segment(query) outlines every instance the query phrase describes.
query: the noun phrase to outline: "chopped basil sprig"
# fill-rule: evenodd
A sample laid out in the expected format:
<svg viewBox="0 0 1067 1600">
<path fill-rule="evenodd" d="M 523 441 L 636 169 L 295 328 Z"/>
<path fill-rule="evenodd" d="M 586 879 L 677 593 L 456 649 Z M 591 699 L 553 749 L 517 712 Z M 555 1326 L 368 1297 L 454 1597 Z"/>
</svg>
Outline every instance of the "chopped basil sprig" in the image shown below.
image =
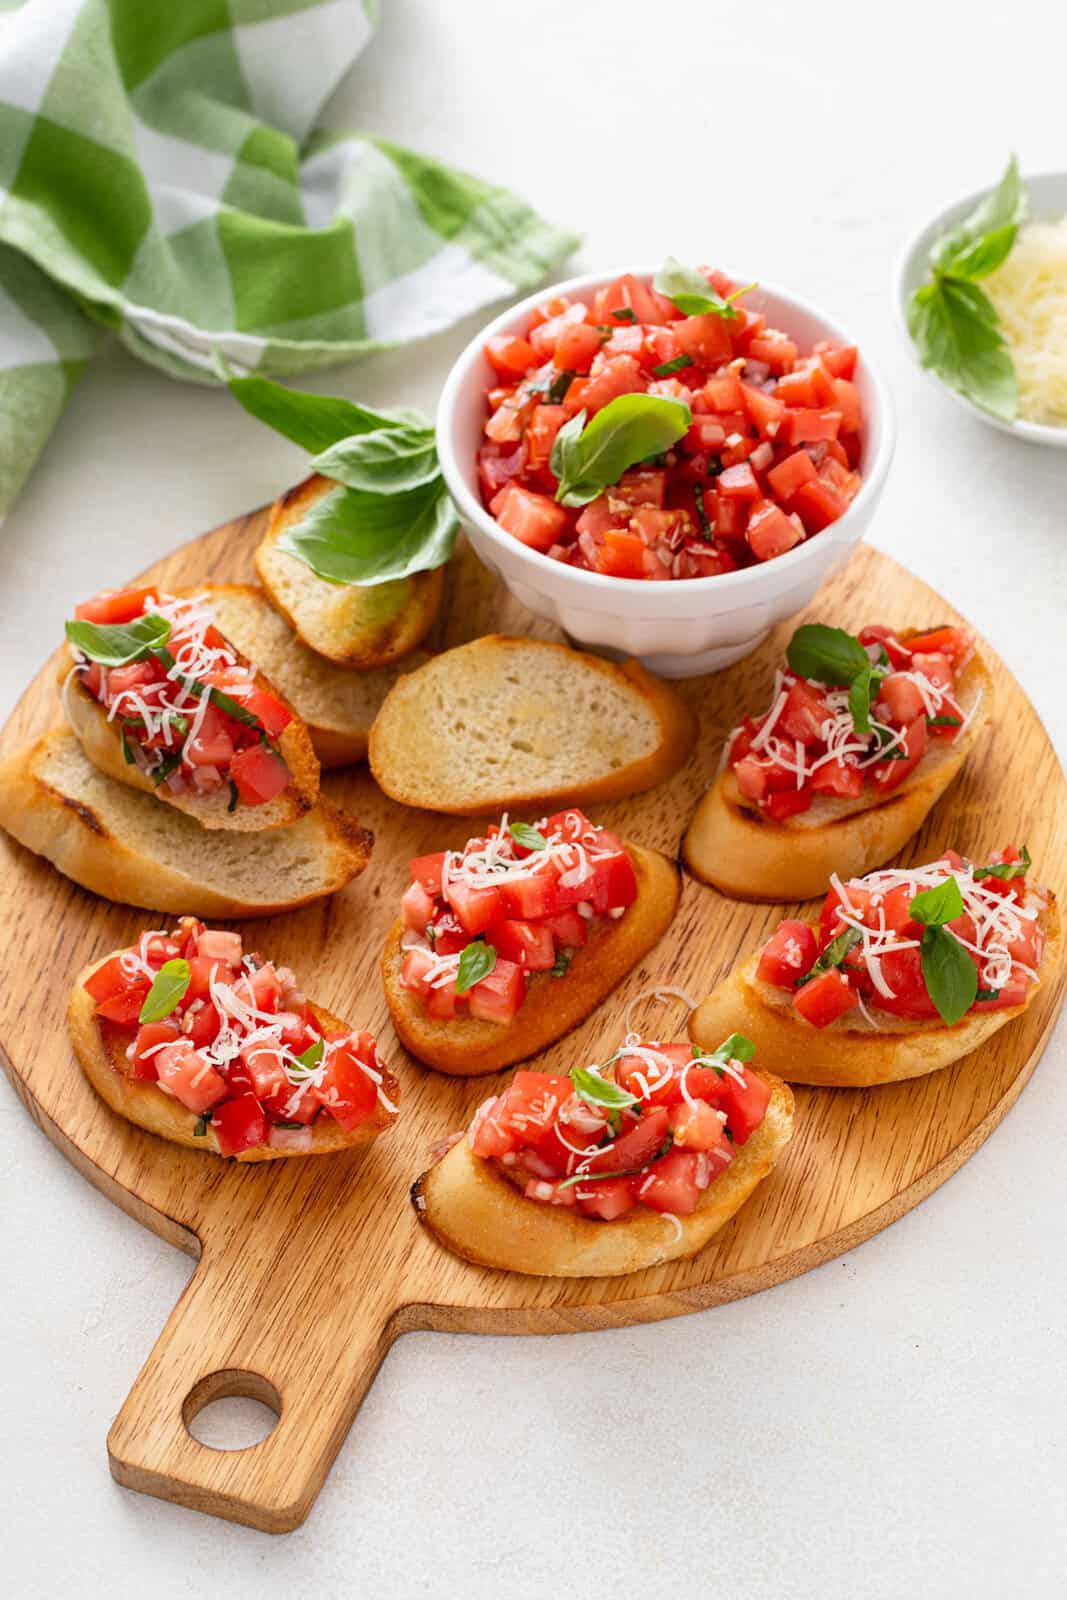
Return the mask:
<svg viewBox="0 0 1067 1600">
<path fill-rule="evenodd" d="M 161 1022 L 173 1012 L 187 993 L 191 979 L 190 963 L 181 957 L 166 961 L 156 975 L 142 1005 L 138 1021 L 142 1024 Z"/>
<path fill-rule="evenodd" d="M 574 951 L 569 949 L 562 949 L 557 952 L 556 957 L 550 972 L 550 977 L 561 978 L 565 976 L 573 959 Z"/>
<path fill-rule="evenodd" d="M 1027 847 L 1024 845 L 1021 852 L 1021 858 L 1019 862 L 996 863 L 973 869 L 973 876 L 977 882 L 990 876 L 1004 881 L 1025 876 L 1033 861 Z"/>
<path fill-rule="evenodd" d="M 806 974 L 797 981 L 798 988 L 833 968 L 839 968 L 849 953 L 863 937 L 857 928 L 849 926 L 831 941 Z"/>
<path fill-rule="evenodd" d="M 725 319 L 736 319 L 737 312 L 732 302 L 757 285 L 753 284 L 734 291 L 727 297 L 721 296 L 699 270 L 687 267 L 672 257 L 668 257 L 653 280 L 653 288 L 672 301 L 686 316 L 713 313 Z"/>
<path fill-rule="evenodd" d="M 931 278 L 913 293 L 908 310 L 908 327 L 923 365 L 936 372 L 943 381 L 982 408 L 1003 419 L 1012 420 L 1018 412 L 1018 391 L 1014 366 L 1000 330 L 996 309 L 976 281 L 995 271 L 1009 255 L 1028 205 L 1014 155 L 1001 181 L 964 220 L 938 241 L 929 254 Z"/>
<path fill-rule="evenodd" d="M 638 1104 L 638 1098 L 610 1079 L 604 1078 L 597 1072 L 583 1068 L 573 1068 L 569 1074 L 576 1094 L 590 1105 L 606 1108 L 613 1111 L 620 1111 Z"/>
<path fill-rule="evenodd" d="M 540 851 L 548 848 L 548 841 L 537 829 L 528 824 L 518 822 L 509 824 L 509 833 L 515 843 L 529 850 Z"/>
<path fill-rule="evenodd" d="M 494 947 L 479 939 L 467 945 L 463 950 L 460 956 L 455 984 L 456 994 L 464 994 L 493 972 L 497 961 L 497 953 Z"/>
<path fill-rule="evenodd" d="M 290 1065 L 290 1072 L 294 1072 L 298 1077 L 312 1074 L 319 1065 L 323 1057 L 325 1048 L 324 1040 L 320 1036 L 303 1052 L 296 1057 L 294 1063 Z"/>
<path fill-rule="evenodd" d="M 735 1032 L 730 1035 L 714 1052 L 694 1054 L 694 1064 L 702 1066 L 708 1066 L 717 1072 L 720 1077 L 724 1076 L 724 1068 L 732 1059 L 746 1063 L 754 1058 L 755 1044 L 747 1037 Z"/>
<path fill-rule="evenodd" d="M 608 403 L 587 423 L 584 409 L 558 431 L 552 449 L 549 466 L 559 481 L 555 499 L 562 504 L 575 507 L 587 504 L 618 481 L 627 468 L 665 451 L 685 434 L 691 422 L 690 407 L 673 398 L 634 393 L 620 396 Z"/>
<path fill-rule="evenodd" d="M 406 408 L 378 412 L 343 399 L 294 390 L 260 377 L 234 377 L 222 366 L 231 393 L 250 414 L 315 454 L 308 466 L 334 482 L 336 487 L 310 504 L 279 538 L 279 547 L 331 583 L 372 586 L 442 566 L 451 556 L 459 523 L 439 470 L 433 425 L 418 411 Z"/>
<path fill-rule="evenodd" d="M 926 989 L 942 1020 L 948 1026 L 952 1026 L 964 1016 L 976 999 L 978 988 L 976 964 L 961 943 L 944 925 L 962 915 L 964 907 L 958 881 L 951 874 L 944 882 L 913 897 L 909 909 L 911 917 L 924 925 L 921 946 L 921 966 Z"/>
<path fill-rule="evenodd" d="M 166 644 L 171 632 L 171 623 L 155 613 L 147 613 L 127 623 L 106 624 L 75 620 L 65 622 L 65 632 L 68 642 L 89 659 L 109 668 L 120 667 L 145 658 L 150 652 Z"/>
<path fill-rule="evenodd" d="M 849 688 L 849 707 L 857 735 L 871 732 L 870 709 L 876 686 L 882 675 L 881 664 L 875 666 L 859 639 L 844 630 L 821 624 L 806 624 L 797 629 L 787 647 L 786 656 L 791 670 L 799 676 L 826 684 Z"/>
<path fill-rule="evenodd" d="M 558 1185 L 559 1189 L 570 1188 L 582 1182 L 595 1183 L 617 1178 L 637 1176 L 646 1172 L 659 1161 L 668 1154 L 673 1145 L 674 1133 L 668 1130 L 663 1144 L 649 1160 L 640 1167 L 613 1171 L 579 1172 L 561 1181 Z"/>
</svg>

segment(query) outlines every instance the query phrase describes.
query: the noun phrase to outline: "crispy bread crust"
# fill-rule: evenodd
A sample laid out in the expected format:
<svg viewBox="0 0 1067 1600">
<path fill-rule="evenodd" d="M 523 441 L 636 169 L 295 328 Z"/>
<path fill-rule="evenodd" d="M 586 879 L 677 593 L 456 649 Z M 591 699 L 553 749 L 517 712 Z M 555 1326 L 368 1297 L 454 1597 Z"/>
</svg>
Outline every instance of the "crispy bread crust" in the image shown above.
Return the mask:
<svg viewBox="0 0 1067 1600">
<path fill-rule="evenodd" d="M 496 1168 L 473 1154 L 465 1137 L 414 1183 L 411 1196 L 420 1221 L 446 1249 L 476 1264 L 540 1276 L 575 1277 L 618 1276 L 696 1254 L 736 1213 L 779 1159 L 793 1133 L 794 1099 L 788 1085 L 765 1073 L 773 1088 L 765 1118 L 727 1168 L 702 1195 L 696 1211 L 675 1220 L 642 1207 L 613 1222 L 583 1216 L 572 1210 L 527 1200 Z"/>
<path fill-rule="evenodd" d="M 274 563 L 281 558 L 273 549 L 284 532 L 304 516 L 312 504 L 339 485 L 316 473 L 283 494 L 272 507 L 267 530 L 254 556 L 258 575 L 271 603 L 281 612 L 306 645 L 339 666 L 361 670 L 387 665 L 411 653 L 426 637 L 437 619 L 445 593 L 445 567 L 441 567 L 376 586 L 383 600 L 386 592 L 395 597 L 395 606 L 385 608 L 388 614 L 365 624 L 342 645 L 327 635 L 305 633 L 292 609 L 286 605 L 278 586 Z M 308 581 L 324 582 L 306 568 Z"/>
<path fill-rule="evenodd" d="M 103 706 L 87 691 L 76 672 L 69 647 L 64 648 L 57 677 L 64 709 L 72 727 L 90 760 L 109 777 L 154 796 L 189 814 L 205 828 L 249 832 L 290 825 L 314 806 L 318 796 L 320 765 L 308 730 L 296 713 L 276 743 L 290 775 L 290 785 L 272 801 L 262 807 L 237 806 L 232 812 L 228 810 L 231 798 L 228 786 L 211 794 L 172 794 L 164 785 L 158 786 L 135 764 L 125 762 L 117 720 L 110 722 Z M 285 700 L 262 673 L 255 670 L 255 686 Z M 174 591 L 179 595 L 203 594 L 210 598 L 211 584 L 192 589 Z M 232 644 L 243 664 L 250 664 Z"/>
<path fill-rule="evenodd" d="M 969 701 L 981 691 L 981 704 L 962 738 L 950 745 L 937 742 L 900 787 L 882 800 L 869 793 L 855 802 L 828 802 L 824 818 L 812 825 L 810 812 L 777 824 L 743 803 L 732 772 L 724 766 L 698 805 L 682 846 L 685 863 L 694 876 L 734 898 L 759 901 L 804 900 L 823 893 L 830 874 L 836 870 L 843 878 L 860 876 L 890 860 L 921 826 L 930 810 L 949 786 L 990 722 L 994 687 L 986 665 L 976 655 L 960 679 L 960 691 Z"/>
<path fill-rule="evenodd" d="M 1047 938 L 1038 979 L 1021 1005 L 967 1016 L 951 1028 L 937 1022 L 907 1020 L 878 1012 L 879 1029 L 854 1025 L 854 1011 L 823 1029 L 816 1029 L 796 1013 L 787 994 L 757 979 L 758 952 L 733 971 L 693 1013 L 688 1027 L 691 1040 L 703 1049 L 714 1048 L 734 1030 L 754 1040 L 760 1062 L 792 1083 L 841 1088 L 860 1088 L 906 1080 L 940 1070 L 973 1051 L 1007 1023 L 1023 1013 L 1039 989 L 1044 973 L 1053 970 L 1061 958 L 1061 925 L 1056 901 L 1052 896 L 1042 919 Z"/>
<path fill-rule="evenodd" d="M 86 979 L 110 957 L 106 956 L 84 968 L 74 983 L 68 1009 L 68 1023 L 75 1053 L 90 1083 L 109 1107 L 135 1125 L 168 1141 L 202 1152 L 221 1155 L 215 1133 L 209 1126 L 200 1138 L 193 1133 L 198 1117 L 152 1082 L 127 1078 L 121 1066 L 132 1031 L 98 1018 L 92 999 L 83 986 Z M 312 1129 L 312 1149 L 301 1151 L 258 1147 L 228 1158 L 245 1163 L 327 1154 L 367 1145 L 394 1123 L 397 1117 L 378 1104 L 374 1117 L 349 1133 L 330 1118 L 317 1120 Z M 321 1027 L 337 1031 L 349 1026 L 312 1001 L 312 1008 Z M 383 1073 L 383 1089 L 392 1103 L 396 1105 L 400 1087 L 389 1072 Z"/>
<path fill-rule="evenodd" d="M 285 896 L 283 883 L 276 898 L 245 902 L 219 891 L 212 883 L 184 874 L 124 843 L 91 807 L 50 784 L 36 771 L 36 759 L 46 753 L 50 742 L 68 737 L 66 728 L 58 728 L 0 761 L 0 823 L 20 844 L 49 860 L 59 871 L 83 887 L 110 900 L 179 915 L 187 913 L 206 918 L 236 918 L 271 915 L 301 906 L 340 889 L 368 866 L 374 835 L 322 798 L 312 813 L 321 817 L 332 842 L 334 858 L 331 876 L 313 893 Z"/>
<path fill-rule="evenodd" d="M 402 750 L 421 720 L 419 698 L 425 673 L 439 679 L 453 652 L 445 652 L 396 682 L 383 703 L 370 732 L 368 757 L 374 777 L 386 794 L 406 805 L 456 815 L 476 815 L 486 811 L 607 803 L 648 791 L 682 768 L 697 741 L 698 725 L 695 716 L 676 692 L 634 660 L 616 664 L 588 654 L 580 657 L 586 669 L 608 677 L 623 676 L 650 707 L 659 727 L 659 743 L 649 755 L 607 772 L 599 779 L 554 790 L 519 791 L 505 786 L 453 798 L 430 792 L 412 782 L 404 766 Z M 487 634 L 456 649 L 466 651 L 489 648 L 508 650 L 518 647 L 573 656 L 580 654 L 556 642 Z"/>
<path fill-rule="evenodd" d="M 508 1026 L 466 1018 L 455 1021 L 439 1021 L 426 1017 L 419 998 L 400 986 L 402 925 L 399 919 L 388 934 L 381 965 L 384 989 L 396 1032 L 407 1049 L 426 1065 L 454 1076 L 476 1076 L 494 1072 L 534 1055 L 581 1023 L 657 942 L 672 921 L 681 891 L 677 868 L 658 852 L 631 845 L 627 846 L 638 880 L 638 898 L 620 920 L 597 922 L 587 944 L 576 952 L 565 976 L 557 979 L 544 972 L 532 975 L 526 997 L 514 1020 Z"/>
</svg>

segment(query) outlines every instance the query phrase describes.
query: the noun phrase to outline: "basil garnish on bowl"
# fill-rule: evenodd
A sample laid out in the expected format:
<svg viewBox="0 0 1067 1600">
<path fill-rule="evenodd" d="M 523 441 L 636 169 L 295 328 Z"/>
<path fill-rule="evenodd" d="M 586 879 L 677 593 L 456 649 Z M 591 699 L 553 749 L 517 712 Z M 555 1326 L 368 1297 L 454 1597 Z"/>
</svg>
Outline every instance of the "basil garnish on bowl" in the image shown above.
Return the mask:
<svg viewBox="0 0 1067 1600">
<path fill-rule="evenodd" d="M 923 365 L 979 407 L 1004 420 L 1014 421 L 1019 407 L 1015 367 L 1002 335 L 995 307 L 976 281 L 994 272 L 1008 258 L 1028 205 L 1014 155 L 998 185 L 958 225 L 939 239 L 929 253 L 930 279 L 913 292 L 908 308 L 908 328 Z"/>
<path fill-rule="evenodd" d="M 555 500 L 572 508 L 587 504 L 618 482 L 628 468 L 662 453 L 684 436 L 692 421 L 689 405 L 669 397 L 637 393 L 621 395 L 600 409 L 590 421 L 583 409 L 557 432 L 551 453 L 550 468 L 559 481 Z"/>
<path fill-rule="evenodd" d="M 433 424 L 410 407 L 376 411 L 344 399 L 294 390 L 258 376 L 237 377 L 222 369 L 231 393 L 248 413 L 314 454 L 308 468 L 333 481 L 335 487 L 318 499 L 281 536 L 277 545 L 329 583 L 371 586 L 401 579 L 444 565 L 452 554 L 459 522 L 439 469 Z"/>
</svg>

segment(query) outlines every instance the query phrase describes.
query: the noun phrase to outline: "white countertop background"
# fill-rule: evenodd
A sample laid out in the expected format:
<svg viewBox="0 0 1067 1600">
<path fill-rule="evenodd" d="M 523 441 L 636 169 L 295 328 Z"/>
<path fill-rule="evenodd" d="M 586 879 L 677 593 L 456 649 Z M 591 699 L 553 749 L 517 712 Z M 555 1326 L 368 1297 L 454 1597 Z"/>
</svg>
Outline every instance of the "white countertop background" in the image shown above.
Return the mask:
<svg viewBox="0 0 1067 1600">
<path fill-rule="evenodd" d="M 670 1323 L 565 1339 L 408 1335 L 391 1350 L 306 1526 L 279 1540 L 120 1490 L 108 1476 L 107 1429 L 190 1272 L 190 1261 L 109 1205 L 33 1128 L 6 1082 L 0 1084 L 4 1289 L 0 1322 L 0 1487 L 4 1509 L 3 1568 L 11 1596 L 416 1597 L 702 1595 L 878 1600 L 1062 1596 L 1067 1586 L 1064 1360 L 1067 1036 L 1061 1027 L 1018 1107 L 960 1174 L 899 1223 L 844 1258 L 760 1296 Z M 1040 0 L 989 10 L 946 0 L 720 6 L 701 0 L 649 5 L 630 0 L 386 0 L 380 34 L 330 104 L 327 122 L 374 130 L 508 184 L 587 239 L 574 270 L 607 268 L 670 253 L 764 275 L 831 309 L 887 370 L 899 413 L 899 449 L 872 537 L 956 603 L 1012 665 L 1061 750 L 1067 737 L 1063 689 L 1067 456 L 1018 443 L 975 422 L 920 377 L 899 334 L 890 292 L 896 254 L 917 226 L 949 199 L 996 179 L 1013 146 L 1026 172 L 1067 165 L 1062 74 L 1067 20 Z M 268 499 L 299 474 L 300 454 L 244 416 L 226 396 L 173 382 L 112 347 L 95 362 L 0 538 L 1 710 L 5 715 L 80 596 L 123 579 L 183 540 Z M 433 404 L 450 361 L 474 328 L 318 378 L 313 385 L 377 403 Z"/>
</svg>

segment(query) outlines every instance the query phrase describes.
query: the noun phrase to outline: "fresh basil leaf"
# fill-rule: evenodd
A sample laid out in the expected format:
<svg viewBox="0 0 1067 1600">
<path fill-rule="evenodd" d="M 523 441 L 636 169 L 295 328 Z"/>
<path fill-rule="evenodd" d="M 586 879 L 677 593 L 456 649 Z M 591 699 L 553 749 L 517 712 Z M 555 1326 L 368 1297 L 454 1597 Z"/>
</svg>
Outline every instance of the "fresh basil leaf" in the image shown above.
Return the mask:
<svg viewBox="0 0 1067 1600">
<path fill-rule="evenodd" d="M 573 959 L 574 950 L 562 949 L 557 952 L 556 957 L 549 975 L 557 979 L 565 976 Z"/>
<path fill-rule="evenodd" d="M 952 261 L 950 275 L 969 279 L 984 277 L 995 271 L 1005 260 L 1013 247 L 1017 234 L 1017 227 L 1013 224 L 989 233 L 978 239 Z"/>
<path fill-rule="evenodd" d="M 405 424 L 383 428 L 345 438 L 312 459 L 309 468 L 351 489 L 383 494 L 397 494 L 421 487 L 439 476 L 434 430 L 428 423 L 419 426 Z"/>
<path fill-rule="evenodd" d="M 796 629 L 786 649 L 787 662 L 792 671 L 799 676 L 834 686 L 851 685 L 857 676 L 870 672 L 871 662 L 864 647 L 856 637 L 841 629 L 821 624 L 806 624 Z"/>
<path fill-rule="evenodd" d="M 625 306 L 612 310 L 609 314 L 615 322 L 631 324 L 636 323 L 637 317 L 635 312 L 631 306 Z"/>
<path fill-rule="evenodd" d="M 65 634 L 69 643 L 88 658 L 109 668 L 122 666 L 144 658 L 154 649 L 166 644 L 171 632 L 171 623 L 155 613 L 148 613 L 127 623 L 104 624 L 75 620 L 65 622 Z"/>
<path fill-rule="evenodd" d="M 290 1071 L 297 1069 L 298 1075 L 310 1074 L 318 1067 L 324 1055 L 325 1041 L 321 1037 L 314 1040 L 306 1050 L 297 1056 L 290 1067 Z"/>
<path fill-rule="evenodd" d="M 927 992 L 943 1022 L 952 1027 L 965 1015 L 977 996 L 978 983 L 975 963 L 959 941 L 943 926 L 931 925 L 924 928 L 921 944 L 921 967 Z"/>
<path fill-rule="evenodd" d="M 692 358 L 686 354 L 681 354 L 671 359 L 652 367 L 653 374 L 660 378 L 669 376 L 683 370 L 694 364 Z"/>
<path fill-rule="evenodd" d="M 164 963 L 157 973 L 142 1005 L 139 1015 L 139 1022 L 143 1024 L 160 1022 L 172 1013 L 184 997 L 190 985 L 191 973 L 189 962 L 182 958 L 175 958 Z"/>
<path fill-rule="evenodd" d="M 577 457 L 578 443 L 587 420 L 587 412 L 583 409 L 560 428 L 555 437 L 550 455 L 550 470 L 561 483 L 574 477 Z"/>
<path fill-rule="evenodd" d="M 136 759 L 129 741 L 128 732 L 126 724 L 120 724 L 120 740 L 123 758 L 126 765 L 136 765 Z"/>
<path fill-rule="evenodd" d="M 653 280 L 653 287 L 661 294 L 671 300 L 679 310 L 688 315 L 713 313 L 728 319 L 736 317 L 737 313 L 729 301 L 720 295 L 700 272 L 684 265 L 672 257 L 668 257 Z"/>
<path fill-rule="evenodd" d="M 528 824 L 519 822 L 509 824 L 509 834 L 515 842 L 524 848 L 538 851 L 547 849 L 548 842 L 544 835 L 535 828 Z"/>
<path fill-rule="evenodd" d="M 927 727 L 958 727 L 962 726 L 962 719 L 948 715 L 939 715 L 934 717 L 926 717 L 926 723 Z"/>
<path fill-rule="evenodd" d="M 1017 376 L 988 299 L 974 284 L 942 278 L 917 290 L 909 306 L 908 325 L 923 365 L 936 372 L 941 379 L 983 409 L 1010 422 L 1018 412 Z M 978 294 L 991 308 L 987 318 L 979 308 Z"/>
<path fill-rule="evenodd" d="M 467 945 L 463 950 L 460 957 L 455 986 L 457 994 L 464 994 L 494 971 L 497 960 L 497 953 L 494 947 L 479 939 Z"/>
<path fill-rule="evenodd" d="M 546 404 L 558 404 L 564 399 L 568 390 L 576 375 L 572 370 L 563 370 L 558 373 L 544 391 Z"/>
<path fill-rule="evenodd" d="M 582 1068 L 573 1068 L 569 1075 L 577 1095 L 589 1104 L 614 1110 L 620 1110 L 637 1104 L 639 1100 L 612 1080 L 601 1077 L 598 1073 Z"/>
<path fill-rule="evenodd" d="M 1008 245 L 1009 251 L 1017 227 L 1026 218 L 1027 198 L 1020 178 L 1017 161 L 1013 154 L 998 185 L 954 228 L 938 241 L 931 253 L 930 262 L 936 272 L 964 276 L 978 276 L 984 273 L 974 271 L 974 263 L 981 260 L 980 249 L 991 239 L 1010 231 L 1012 238 Z M 985 266 L 985 273 L 994 270 L 994 266 Z M 994 264 L 999 266 L 1002 256 Z"/>
<path fill-rule="evenodd" d="M 702 485 L 696 484 L 694 488 L 694 503 L 700 525 L 701 537 L 705 542 L 711 542 L 713 538 L 713 531 L 708 517 L 704 499 L 704 490 Z"/>
<path fill-rule="evenodd" d="M 978 988 L 975 997 L 975 1001 L 990 1001 L 999 998 L 1001 990 L 997 988 Z"/>
<path fill-rule="evenodd" d="M 323 579 L 333 583 L 372 586 L 443 565 L 452 555 L 458 524 L 455 510 L 441 480 L 437 478 L 405 493 L 381 494 L 340 486 L 315 501 L 299 521 L 289 526 L 278 542 L 278 547 L 297 558 Z"/>
<path fill-rule="evenodd" d="M 1024 877 L 1032 864 L 1032 860 L 1028 848 L 1023 845 L 1020 862 L 1004 863 L 995 863 L 974 869 L 973 876 L 976 882 L 991 876 L 1004 881 L 1019 877 Z"/>
<path fill-rule="evenodd" d="M 568 507 L 585 505 L 618 481 L 627 468 L 669 448 L 683 436 L 692 421 L 689 407 L 676 399 L 635 393 L 617 397 L 602 408 L 578 434 L 566 433 L 571 424 L 560 430 L 555 440 L 550 465 L 560 480 L 555 499 Z"/>
<path fill-rule="evenodd" d="M 813 979 L 834 968 L 839 968 L 849 953 L 863 938 L 859 929 L 850 926 L 845 929 L 830 942 L 807 973 L 797 981 L 796 987 L 802 987 Z"/>
<path fill-rule="evenodd" d="M 150 769 L 148 774 L 156 787 L 162 784 L 171 774 L 179 769 L 181 765 L 181 754 L 177 751 L 164 751 L 155 765 Z M 236 786 L 231 784 L 234 794 L 236 794 Z"/>
<path fill-rule="evenodd" d="M 308 451 L 317 454 L 350 437 L 392 427 L 427 425 L 420 413 L 405 408 L 376 412 L 346 399 L 295 390 L 259 376 L 233 377 L 225 363 L 219 362 L 230 392 L 248 413 Z"/>
<path fill-rule="evenodd" d="M 870 713 L 873 687 L 878 680 L 871 665 L 868 661 L 867 668 L 857 673 L 849 688 L 849 709 L 852 717 L 854 730 L 858 734 L 865 734 L 871 731 Z"/>
<path fill-rule="evenodd" d="M 755 1045 L 748 1037 L 734 1032 L 710 1054 L 700 1055 L 699 1060 L 703 1063 L 712 1064 L 716 1061 L 728 1062 L 735 1059 L 745 1063 L 751 1060 L 755 1053 Z"/>
<path fill-rule="evenodd" d="M 193 1130 L 193 1136 L 197 1138 L 205 1137 L 208 1128 L 212 1120 L 213 1112 L 209 1111 L 204 1113 L 198 1118 Z"/>
<path fill-rule="evenodd" d="M 910 903 L 909 913 L 912 918 L 925 926 L 941 926 L 954 920 L 963 914 L 964 906 L 961 892 L 956 878 L 950 875 L 941 883 L 916 895 Z"/>
</svg>

